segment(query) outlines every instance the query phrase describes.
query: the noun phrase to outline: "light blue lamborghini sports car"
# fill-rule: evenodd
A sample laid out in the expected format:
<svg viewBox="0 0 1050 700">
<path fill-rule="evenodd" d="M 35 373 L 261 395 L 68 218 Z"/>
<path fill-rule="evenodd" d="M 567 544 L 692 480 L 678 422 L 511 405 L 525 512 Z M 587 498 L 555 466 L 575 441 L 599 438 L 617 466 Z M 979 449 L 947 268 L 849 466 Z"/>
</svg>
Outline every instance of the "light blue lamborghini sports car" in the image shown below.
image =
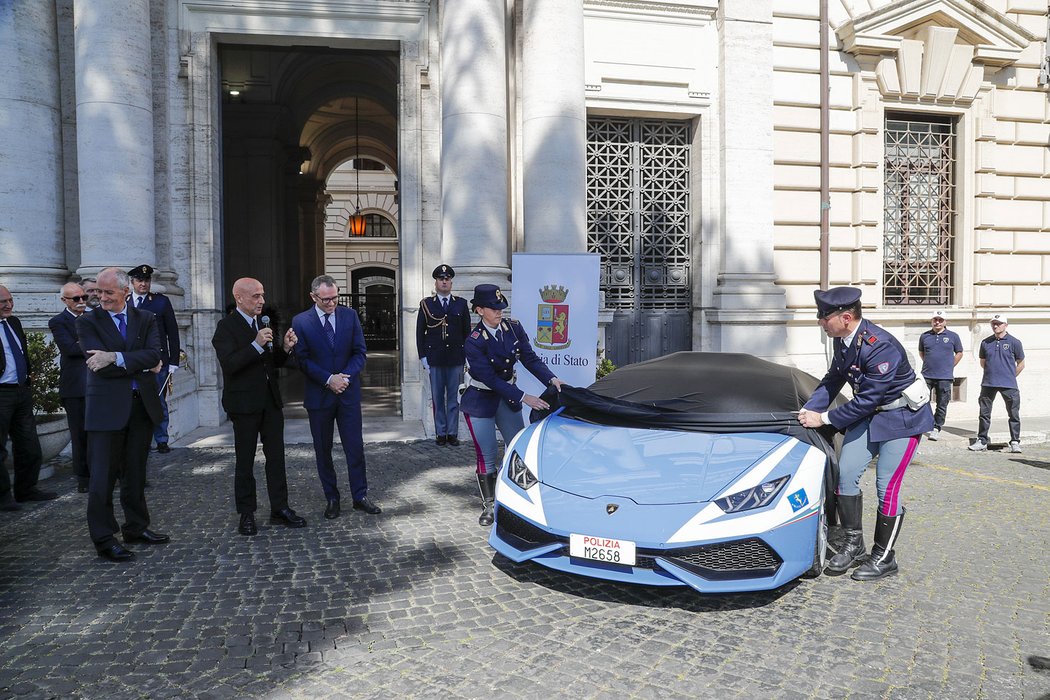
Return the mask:
<svg viewBox="0 0 1050 700">
<path fill-rule="evenodd" d="M 802 429 L 794 415 L 818 383 L 811 375 L 742 354 L 680 353 L 622 368 L 587 389 L 563 389 L 561 396 L 544 395 L 561 406 L 518 434 L 508 446 L 497 485 L 495 519 L 488 542 L 501 554 L 516 562 L 529 561 L 573 574 L 648 585 L 689 586 L 704 593 L 774 589 L 803 575 L 818 575 L 824 566 L 831 495 L 835 476 L 831 433 Z"/>
</svg>

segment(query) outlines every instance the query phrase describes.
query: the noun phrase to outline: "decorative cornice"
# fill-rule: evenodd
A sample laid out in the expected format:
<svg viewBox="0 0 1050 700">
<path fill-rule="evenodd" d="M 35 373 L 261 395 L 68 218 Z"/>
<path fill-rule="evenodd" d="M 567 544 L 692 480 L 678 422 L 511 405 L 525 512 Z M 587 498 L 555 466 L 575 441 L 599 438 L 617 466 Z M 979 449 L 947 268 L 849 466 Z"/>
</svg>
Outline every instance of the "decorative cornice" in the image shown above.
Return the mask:
<svg viewBox="0 0 1050 700">
<path fill-rule="evenodd" d="M 975 46 L 974 61 L 993 66 L 1007 65 L 1017 60 L 1022 52 L 1036 37 L 1001 13 L 979 0 L 900 0 L 846 22 L 835 31 L 842 44 L 842 50 L 857 56 L 895 54 L 900 50 L 905 31 L 927 22 L 936 22 L 938 26 L 957 29 L 963 42 Z"/>
<path fill-rule="evenodd" d="M 642 0 L 585 0 L 584 5 L 585 12 L 591 11 L 604 12 L 619 12 L 631 14 L 641 14 L 653 16 L 677 16 L 707 19 L 713 19 L 718 8 L 718 0 L 693 0 L 689 2 L 665 2 Z"/>
</svg>

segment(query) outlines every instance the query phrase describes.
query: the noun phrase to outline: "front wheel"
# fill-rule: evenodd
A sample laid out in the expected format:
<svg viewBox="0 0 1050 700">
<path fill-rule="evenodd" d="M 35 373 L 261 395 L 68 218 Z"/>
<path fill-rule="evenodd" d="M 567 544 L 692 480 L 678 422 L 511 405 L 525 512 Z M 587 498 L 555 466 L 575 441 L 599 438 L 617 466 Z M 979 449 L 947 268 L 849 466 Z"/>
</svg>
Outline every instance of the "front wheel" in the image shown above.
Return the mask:
<svg viewBox="0 0 1050 700">
<path fill-rule="evenodd" d="M 822 501 L 818 518 L 818 522 L 813 563 L 803 576 L 807 578 L 815 578 L 821 575 L 826 565 L 828 537 L 828 527 L 826 510 Z"/>
</svg>

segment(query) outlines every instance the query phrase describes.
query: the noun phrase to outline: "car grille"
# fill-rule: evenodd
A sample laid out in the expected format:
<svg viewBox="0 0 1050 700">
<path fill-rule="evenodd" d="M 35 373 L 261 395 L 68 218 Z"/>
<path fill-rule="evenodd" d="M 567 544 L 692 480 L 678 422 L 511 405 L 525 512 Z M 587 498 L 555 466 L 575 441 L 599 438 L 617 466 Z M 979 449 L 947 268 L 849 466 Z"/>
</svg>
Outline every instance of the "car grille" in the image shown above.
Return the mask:
<svg viewBox="0 0 1050 700">
<path fill-rule="evenodd" d="M 654 570 L 658 568 L 654 559 L 662 558 L 688 571 L 710 580 L 763 578 L 775 575 L 783 561 L 769 545 L 758 537 L 742 539 L 714 544 L 671 549 L 638 548 L 635 568 Z M 565 557 L 569 556 L 568 538 L 550 533 L 530 523 L 508 509 L 497 507 L 496 514 L 497 533 L 505 541 L 519 549 L 525 550 L 560 541 L 565 546 L 557 552 Z"/>
<path fill-rule="evenodd" d="M 543 530 L 527 521 L 508 509 L 497 507 L 495 516 L 497 533 L 501 538 L 519 549 L 529 549 L 546 544 L 559 541 L 567 543 L 569 538 L 558 536 Z"/>
</svg>

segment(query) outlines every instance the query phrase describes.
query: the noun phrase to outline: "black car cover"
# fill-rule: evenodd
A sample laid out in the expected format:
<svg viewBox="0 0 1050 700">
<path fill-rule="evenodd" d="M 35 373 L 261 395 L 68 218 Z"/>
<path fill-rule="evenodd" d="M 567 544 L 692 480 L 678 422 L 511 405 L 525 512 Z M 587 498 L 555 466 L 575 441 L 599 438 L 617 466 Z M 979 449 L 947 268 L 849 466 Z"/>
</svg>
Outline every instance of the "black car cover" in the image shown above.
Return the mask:
<svg viewBox="0 0 1050 700">
<path fill-rule="evenodd" d="M 712 433 L 767 432 L 789 435 L 823 450 L 828 456 L 829 484 L 837 484 L 837 461 L 834 445 L 836 430 L 830 426 L 809 430 L 799 424 L 796 416 L 819 383 L 818 379 L 799 369 L 770 362 L 748 354 L 704 352 L 678 352 L 666 356 L 622 367 L 594 383 L 587 389 L 564 386 L 560 392 L 548 387 L 542 398 L 552 406 L 550 411 L 532 413 L 534 422 L 561 407 L 564 416 L 604 425 Z M 838 396 L 836 406 L 845 401 Z"/>
</svg>

